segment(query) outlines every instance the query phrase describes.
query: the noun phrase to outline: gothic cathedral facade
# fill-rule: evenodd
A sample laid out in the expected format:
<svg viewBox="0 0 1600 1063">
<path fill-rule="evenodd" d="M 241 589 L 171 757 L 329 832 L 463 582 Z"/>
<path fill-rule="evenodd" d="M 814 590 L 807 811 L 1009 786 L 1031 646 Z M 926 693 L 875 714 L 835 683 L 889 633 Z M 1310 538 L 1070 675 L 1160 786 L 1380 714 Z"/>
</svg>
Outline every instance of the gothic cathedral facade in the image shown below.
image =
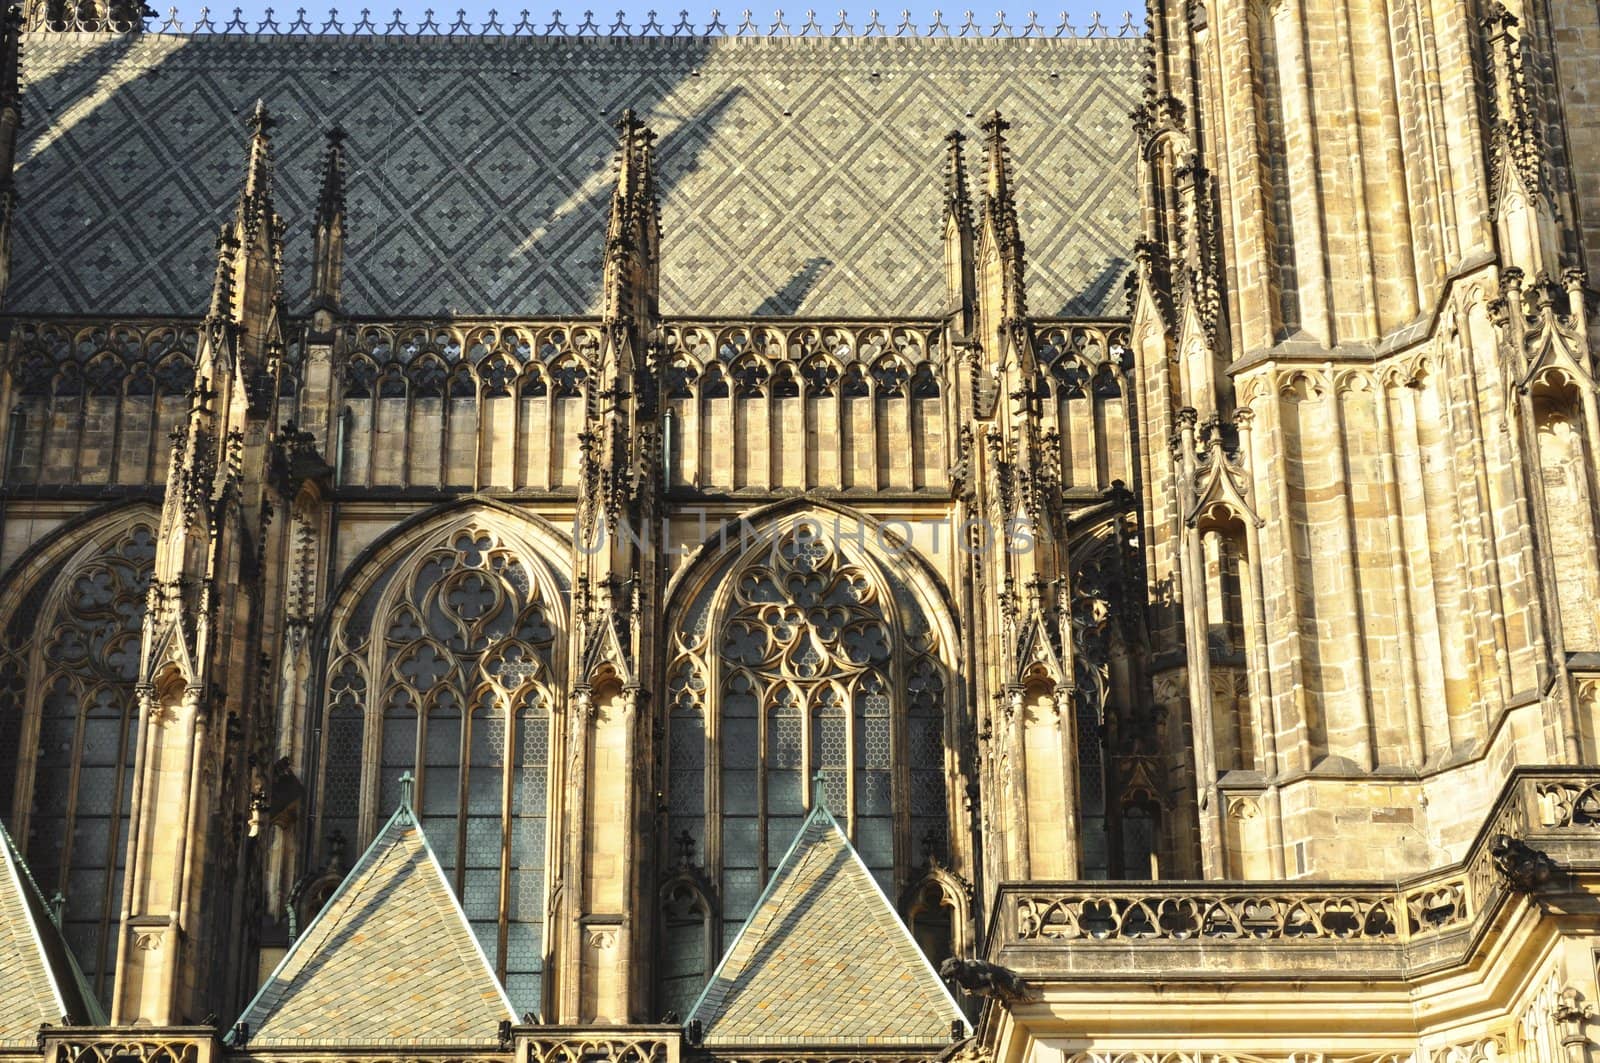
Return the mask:
<svg viewBox="0 0 1600 1063">
<path fill-rule="evenodd" d="M 1592 0 L 1157 0 L 1120 36 L 1039 25 L 785 24 L 551 24 L 317 19 L 180 22 L 118 0 L 24 0 L 0 40 L 0 1061 L 59 1063 L 933 1063 L 1585 1063 L 1600 1043 L 1600 291 L 1600 7 Z"/>
</svg>

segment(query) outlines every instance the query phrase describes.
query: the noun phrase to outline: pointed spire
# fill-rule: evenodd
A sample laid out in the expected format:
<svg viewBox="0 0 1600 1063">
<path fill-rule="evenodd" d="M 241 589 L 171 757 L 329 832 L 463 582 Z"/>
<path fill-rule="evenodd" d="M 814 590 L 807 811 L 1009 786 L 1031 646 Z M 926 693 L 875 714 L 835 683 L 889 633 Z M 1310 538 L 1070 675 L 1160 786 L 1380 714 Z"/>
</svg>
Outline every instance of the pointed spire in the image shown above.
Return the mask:
<svg viewBox="0 0 1600 1063">
<path fill-rule="evenodd" d="M 1009 152 L 1004 134 L 1011 126 L 996 109 L 981 125 L 986 141 L 985 188 L 982 209 L 982 235 L 993 244 L 987 253 L 999 255 L 1005 292 L 987 294 L 989 299 L 1000 293 L 1004 301 L 1001 319 L 1016 321 L 1026 316 L 1023 262 L 1024 249 L 1011 182 Z"/>
<path fill-rule="evenodd" d="M 323 171 L 316 220 L 320 228 L 343 216 L 345 208 L 345 191 L 344 130 L 335 124 L 326 134 L 327 146 L 325 151 Z"/>
<path fill-rule="evenodd" d="M 655 134 L 639 120 L 636 113 L 629 107 L 623 113 L 617 124 L 619 143 L 610 227 L 612 237 L 632 238 L 642 235 L 638 230 L 639 225 L 649 226 L 655 205 L 653 146 Z"/>
<path fill-rule="evenodd" d="M 1008 153 L 1004 133 L 1012 127 L 997 108 L 984 120 L 980 127 L 985 135 L 987 149 L 985 197 L 986 203 L 1006 204 L 1010 201 L 1008 169 Z"/>
<path fill-rule="evenodd" d="M 234 259 L 238 243 L 229 224 L 224 223 L 219 229 L 216 241 L 217 262 L 207 317 L 210 322 L 232 321 L 234 317 Z"/>
<path fill-rule="evenodd" d="M 314 229 L 312 304 L 314 310 L 332 312 L 338 310 L 341 300 L 345 223 L 345 182 L 344 131 L 335 125 L 328 132 L 322 179 Z"/>
<path fill-rule="evenodd" d="M 618 177 L 615 195 L 621 197 L 630 195 L 633 189 L 633 170 L 635 163 L 635 142 L 642 127 L 633 108 L 625 108 L 616 125 L 620 139 L 618 161 Z"/>
<path fill-rule="evenodd" d="M 241 327 L 241 354 L 254 363 L 265 355 L 264 344 L 271 312 L 280 298 L 282 243 L 281 222 L 273 207 L 273 168 L 270 131 L 275 123 L 262 100 L 258 100 L 245 122 L 249 132 L 245 178 L 231 219 L 225 223 L 218 241 L 218 266 L 208 313 L 211 318 Z"/>
<path fill-rule="evenodd" d="M 956 129 L 946 135 L 947 157 L 944 210 L 947 219 L 953 218 L 962 227 L 971 227 L 971 203 L 964 159 L 964 148 L 965 135 Z"/>
<path fill-rule="evenodd" d="M 636 164 L 636 174 L 637 182 L 636 199 L 639 206 L 646 214 L 642 220 L 647 228 L 658 223 L 658 205 L 655 175 L 654 145 L 657 138 L 653 130 L 642 126 L 637 139 L 638 160 Z"/>
<path fill-rule="evenodd" d="M 271 116 L 262 99 L 258 98 L 252 111 L 245 121 L 250 132 L 249 167 L 245 191 L 245 195 L 259 195 L 271 192 L 271 162 L 270 133 L 277 123 Z"/>
<path fill-rule="evenodd" d="M 975 286 L 974 239 L 970 193 L 964 158 L 964 134 L 953 129 L 946 137 L 947 157 L 944 196 L 944 242 L 947 288 L 946 312 L 957 335 L 969 336 L 973 326 L 972 314 L 976 298 Z"/>
<path fill-rule="evenodd" d="M 240 205 L 246 241 L 251 241 L 271 225 L 274 219 L 272 204 L 272 164 L 270 132 L 276 123 L 267 110 L 263 100 L 259 99 L 246 121 L 250 134 L 248 170 Z"/>
<path fill-rule="evenodd" d="M 605 316 L 611 320 L 631 319 L 636 321 L 654 315 L 656 303 L 659 225 L 654 179 L 653 144 L 655 137 L 631 108 L 625 110 L 618 122 L 619 144 L 611 209 L 607 228 L 605 278 Z"/>
</svg>

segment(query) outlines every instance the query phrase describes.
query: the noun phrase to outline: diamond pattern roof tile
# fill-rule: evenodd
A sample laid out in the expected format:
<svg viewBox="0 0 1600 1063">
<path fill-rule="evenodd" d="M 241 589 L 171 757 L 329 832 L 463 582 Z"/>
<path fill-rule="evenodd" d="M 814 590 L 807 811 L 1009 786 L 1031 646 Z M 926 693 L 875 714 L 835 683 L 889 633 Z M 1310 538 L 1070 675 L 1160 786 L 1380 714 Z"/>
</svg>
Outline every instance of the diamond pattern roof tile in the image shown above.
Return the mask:
<svg viewBox="0 0 1600 1063">
<path fill-rule="evenodd" d="M 501 1020 L 515 1021 L 515 1014 L 410 809 L 402 808 L 387 824 L 318 915 L 309 924 L 239 1019 L 248 1025 L 250 1046 L 315 1045 L 494 1044 Z"/>
<path fill-rule="evenodd" d="M 617 114 L 630 105 L 659 133 L 658 168 L 663 228 L 662 307 L 669 314 L 917 315 L 938 313 L 944 295 L 940 214 L 945 132 L 999 107 L 1013 123 L 1011 142 L 1028 257 L 1030 309 L 1041 316 L 1121 314 L 1121 284 L 1139 226 L 1131 110 L 1140 99 L 1140 41 L 1060 38 L 486 38 L 469 41 L 386 36 L 131 35 L 29 34 L 23 48 L 25 118 L 17 174 L 19 198 L 8 309 L 15 312 L 201 314 L 210 288 L 215 226 L 232 208 L 243 171 L 243 116 L 260 96 L 280 121 L 274 139 L 276 204 L 286 219 L 286 288 L 293 303 L 310 287 L 310 241 L 325 128 L 342 125 L 350 164 L 344 305 L 354 315 L 596 313 Z"/>
<path fill-rule="evenodd" d="M 700 1020 L 706 1046 L 788 1046 L 862 1043 L 931 1046 L 949 1043 L 952 1022 L 966 1019 L 834 818 L 820 800 L 690 1013 L 689 1021 Z"/>
</svg>

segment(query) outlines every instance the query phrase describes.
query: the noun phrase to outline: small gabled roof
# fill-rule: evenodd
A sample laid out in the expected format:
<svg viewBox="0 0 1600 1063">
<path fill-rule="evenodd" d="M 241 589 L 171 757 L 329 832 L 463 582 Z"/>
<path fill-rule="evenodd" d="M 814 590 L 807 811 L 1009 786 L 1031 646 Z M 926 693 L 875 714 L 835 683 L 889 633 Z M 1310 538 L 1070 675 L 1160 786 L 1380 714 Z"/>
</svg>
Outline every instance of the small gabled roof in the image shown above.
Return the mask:
<svg viewBox="0 0 1600 1063">
<path fill-rule="evenodd" d="M 104 1025 L 106 1017 L 51 916 L 48 905 L 29 872 L 21 854 L 4 825 L 0 823 L 0 1048 L 18 1046 L 34 1047 L 41 1024 L 60 1025 L 69 1020 L 75 1024 Z"/>
<path fill-rule="evenodd" d="M 773 1046 L 839 1044 L 945 1045 L 950 1041 L 953 1021 L 965 1022 L 964 1015 L 822 800 L 820 786 L 813 810 L 690 1013 L 689 1022 L 700 1021 L 703 1045 Z"/>
<path fill-rule="evenodd" d="M 499 1022 L 516 1018 L 511 1002 L 498 981 L 406 799 L 293 946 L 239 1018 L 247 1025 L 249 1046 L 333 1045 L 358 1046 L 493 1044 L 497 1039 Z"/>
</svg>

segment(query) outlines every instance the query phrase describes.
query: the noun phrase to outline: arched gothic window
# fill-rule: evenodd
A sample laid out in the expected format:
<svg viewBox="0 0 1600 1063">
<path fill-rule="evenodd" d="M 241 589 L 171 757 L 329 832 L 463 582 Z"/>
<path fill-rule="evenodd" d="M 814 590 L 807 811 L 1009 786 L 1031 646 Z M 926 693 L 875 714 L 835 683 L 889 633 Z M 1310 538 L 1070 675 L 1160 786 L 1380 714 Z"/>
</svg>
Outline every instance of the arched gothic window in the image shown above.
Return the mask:
<svg viewBox="0 0 1600 1063">
<path fill-rule="evenodd" d="M 717 890 L 721 921 L 719 950 L 749 915 L 768 877 L 791 843 L 813 800 L 807 780 L 821 772 L 828 803 L 888 896 L 895 898 L 928 859 L 946 860 L 949 822 L 945 731 L 947 674 L 940 637 L 912 590 L 885 566 L 871 559 L 834 520 L 808 517 L 749 535 L 688 598 L 669 624 L 674 644 L 668 671 L 668 817 L 678 859 L 700 866 Z M 704 983 L 705 966 L 689 978 L 690 957 L 668 955 L 662 968 L 673 972 L 672 995 L 682 995 L 684 982 Z M 665 949 L 688 938 L 665 935 Z"/>
<path fill-rule="evenodd" d="M 902 914 L 913 937 L 936 969 L 946 959 L 957 954 L 957 901 L 952 891 L 946 889 L 937 878 L 931 875 L 916 885 L 908 898 L 902 902 Z"/>
<path fill-rule="evenodd" d="M 137 521 L 95 541 L 36 582 L 14 605 L 0 648 L 0 808 L 19 841 L 42 892 L 63 895 L 63 933 L 100 998 L 108 997 L 115 960 L 115 918 L 120 907 L 138 723 L 135 692 L 146 590 L 155 557 L 153 522 Z"/>
<path fill-rule="evenodd" d="M 715 961 L 710 949 L 711 928 L 709 908 L 699 889 L 686 877 L 668 882 L 662 892 L 661 914 L 665 961 L 659 974 L 661 1014 L 675 1013 L 681 1019 L 687 1017 L 702 987 L 706 971 Z"/>
<path fill-rule="evenodd" d="M 429 536 L 409 555 L 370 566 L 376 571 L 355 583 L 336 614 L 322 735 L 323 776 L 320 830 L 326 860 L 346 838 L 352 858 L 399 801 L 400 779 L 408 771 L 416 776 L 416 804 L 427 835 L 481 943 L 519 1010 L 541 1010 L 548 770 L 552 697 L 557 689 L 557 632 L 563 621 L 565 588 L 553 572 L 533 560 L 528 551 L 481 523 L 467 523 Z"/>
</svg>

